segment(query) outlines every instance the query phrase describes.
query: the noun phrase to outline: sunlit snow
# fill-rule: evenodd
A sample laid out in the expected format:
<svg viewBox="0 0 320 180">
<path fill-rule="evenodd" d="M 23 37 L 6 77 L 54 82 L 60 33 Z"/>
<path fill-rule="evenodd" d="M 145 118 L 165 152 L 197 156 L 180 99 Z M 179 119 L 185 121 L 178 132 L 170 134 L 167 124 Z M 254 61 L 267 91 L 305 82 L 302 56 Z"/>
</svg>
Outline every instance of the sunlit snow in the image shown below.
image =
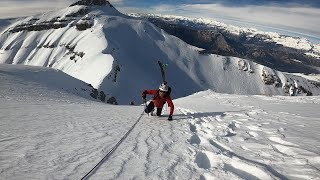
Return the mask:
<svg viewBox="0 0 320 180">
<path fill-rule="evenodd" d="M 165 108 L 163 117 L 152 117 L 142 113 L 144 106 L 117 106 L 100 103 L 62 88 L 63 84 L 82 85 L 79 81 L 70 77 L 66 79 L 64 74 L 60 71 L 44 68 L 10 65 L 0 65 L 0 79 L 1 83 L 0 94 L 0 174 L 2 179 L 81 179 L 113 148 L 139 118 L 142 117 L 132 131 L 114 152 L 94 171 L 90 174 L 89 179 L 225 179 L 317 179 L 320 175 L 319 137 L 320 119 L 319 107 L 320 101 L 319 96 L 308 97 L 302 96 L 253 96 L 221 94 L 208 90 L 186 97 L 174 100 L 176 108 L 173 122 L 166 121 L 169 108 Z M 50 76 L 51 83 L 64 81 L 64 83 L 52 84 L 38 77 L 39 73 L 43 76 Z"/>
<path fill-rule="evenodd" d="M 140 101 L 140 94 L 143 88 L 151 88 L 157 86 L 161 83 L 157 63 L 158 59 L 169 65 L 167 69 L 168 82 L 173 88 L 173 94 L 177 97 L 181 97 L 204 90 L 210 89 L 220 93 L 231 93 L 251 95 L 255 94 L 274 95 L 288 95 L 287 89 L 295 82 L 314 95 L 320 95 L 320 90 L 316 82 L 311 82 L 304 77 L 299 76 L 273 70 L 269 68 L 252 62 L 248 60 L 234 57 L 226 57 L 212 54 L 208 55 L 199 54 L 199 48 L 191 46 L 146 21 L 121 14 L 114 7 L 97 7 L 75 6 L 46 14 L 34 16 L 18 21 L 3 31 L 0 37 L 0 63 L 13 64 L 19 64 L 48 67 L 60 70 L 95 87 L 116 98 L 117 102 L 121 104 L 127 104 Z M 20 27 L 29 28 L 34 24 L 41 27 L 52 21 L 65 26 L 57 29 L 51 28 L 39 31 L 26 30 L 15 32 L 14 30 Z M 85 22 L 93 25 L 89 28 L 81 31 L 75 26 Z M 84 15 L 75 15 L 82 11 L 89 11 Z M 208 22 L 199 20 L 199 24 Z"/>
<path fill-rule="evenodd" d="M 189 45 L 147 22 L 132 17 L 128 17 L 109 7 L 96 7 L 84 16 L 73 15 L 84 6 L 75 6 L 46 14 L 29 17 L 15 22 L 2 32 L 0 41 L 0 179 L 189 179 L 316 179 L 320 177 L 320 148 L 319 75 L 305 75 L 280 72 L 244 59 L 214 55 L 200 55 L 197 48 Z M 173 89 L 172 94 L 175 110 L 172 121 L 167 121 L 169 108 L 165 106 L 162 117 L 153 117 L 143 113 L 145 105 L 141 101 L 142 89 L 156 89 L 162 81 L 157 63 L 158 59 L 169 65 L 166 70 L 168 82 Z M 51 21 L 66 22 L 63 28 L 35 31 L 27 31 L 9 32 L 19 24 L 30 23 L 46 23 Z M 89 95 L 91 88 L 88 83 L 114 97 L 122 105 L 117 106 L 99 102 Z M 298 96 L 288 96 L 288 87 L 293 84 L 303 86 L 315 96 L 304 96 L 306 92 L 300 92 Z M 89 29 L 77 30 L 75 25 L 85 21 L 93 24 Z M 297 48 L 310 48 L 307 41 L 301 40 L 302 44 Z M 289 44 L 299 43 L 293 39 Z M 125 105 L 132 101 L 136 105 Z"/>
</svg>

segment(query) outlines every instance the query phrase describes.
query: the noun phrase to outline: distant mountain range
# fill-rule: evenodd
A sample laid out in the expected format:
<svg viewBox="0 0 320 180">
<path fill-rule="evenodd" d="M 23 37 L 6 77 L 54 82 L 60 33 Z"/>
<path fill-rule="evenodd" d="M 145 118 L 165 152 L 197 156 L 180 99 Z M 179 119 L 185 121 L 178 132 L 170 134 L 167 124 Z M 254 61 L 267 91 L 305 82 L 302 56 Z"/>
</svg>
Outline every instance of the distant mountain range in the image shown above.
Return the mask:
<svg viewBox="0 0 320 180">
<path fill-rule="evenodd" d="M 176 37 L 157 27 L 153 24 L 143 19 L 122 14 L 113 7 L 107 0 L 83 0 L 73 4 L 69 7 L 50 13 L 32 16 L 15 22 L 3 30 L 0 34 L 0 63 L 11 64 L 18 64 L 48 67 L 60 70 L 75 78 L 85 82 L 93 87 L 92 93 L 97 99 L 102 91 L 107 99 L 113 98 L 113 103 L 126 104 L 131 102 L 140 103 L 142 89 L 157 89 L 162 80 L 157 62 L 159 60 L 168 64 L 167 71 L 168 82 L 173 88 L 172 94 L 175 99 L 203 90 L 211 89 L 217 92 L 243 94 L 288 95 L 288 90 L 291 85 L 297 84 L 300 94 L 307 95 L 320 95 L 320 83 L 316 76 L 306 76 L 281 72 L 270 68 L 278 63 L 283 69 L 286 64 L 285 60 L 277 62 L 276 56 L 269 52 L 265 46 L 267 44 L 272 53 L 281 52 L 298 55 L 309 60 L 300 59 L 290 60 L 287 64 L 293 64 L 289 69 L 299 69 L 297 64 L 301 64 L 301 72 L 316 72 L 316 58 L 309 59 L 306 50 L 299 50 L 287 47 L 271 42 L 261 41 L 265 36 L 252 36 L 251 41 L 248 34 L 239 37 L 230 32 L 223 32 L 217 27 L 217 33 L 204 27 L 202 31 L 197 27 L 186 29 L 179 22 L 171 28 L 167 29 L 168 23 L 159 18 L 159 22 L 163 23 L 164 29 L 184 33 L 177 33 Z M 247 57 L 251 51 L 251 57 L 267 57 L 275 60 L 270 63 L 258 63 Z M 317 55 L 316 47 L 309 49 L 310 54 Z M 190 42 L 177 35 L 182 34 L 185 39 L 190 32 Z M 244 58 L 232 57 L 229 53 L 239 54 Z M 199 33 L 198 38 L 193 37 L 194 33 Z M 202 47 L 200 42 L 208 42 Z M 271 65 L 268 67 L 260 64 Z"/>
<path fill-rule="evenodd" d="M 228 25 L 214 21 L 199 19 L 188 18 L 179 16 L 166 16 L 147 14 L 131 14 L 131 16 L 143 18 L 151 22 L 168 33 L 177 37 L 190 44 L 205 49 L 200 52 L 206 54 L 217 54 L 225 56 L 232 56 L 247 59 L 280 71 L 299 73 L 320 73 L 320 44 L 314 44 L 307 40 L 302 38 L 286 36 L 268 32 L 262 32 L 255 29 L 243 28 Z"/>
</svg>

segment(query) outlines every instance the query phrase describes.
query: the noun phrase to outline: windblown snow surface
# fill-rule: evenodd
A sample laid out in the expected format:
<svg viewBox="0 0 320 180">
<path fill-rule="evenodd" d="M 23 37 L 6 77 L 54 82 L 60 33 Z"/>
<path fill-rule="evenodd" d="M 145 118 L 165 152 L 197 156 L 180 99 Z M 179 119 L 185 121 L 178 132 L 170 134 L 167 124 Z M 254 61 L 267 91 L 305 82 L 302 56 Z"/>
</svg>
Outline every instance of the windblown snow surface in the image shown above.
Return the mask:
<svg viewBox="0 0 320 180">
<path fill-rule="evenodd" d="M 81 87 L 82 82 L 54 69 L 13 65 L 0 65 L 0 179 L 81 179 L 95 166 L 102 161 L 89 175 L 87 179 L 240 179 L 319 179 L 320 175 L 320 127 L 319 96 L 306 97 L 271 96 L 219 94 L 209 90 L 196 93 L 192 95 L 174 100 L 175 107 L 174 120 L 170 122 L 166 120 L 169 108 L 164 107 L 163 117 L 153 117 L 143 113 L 144 105 L 129 106 L 123 105 L 115 106 L 94 101 L 65 89 L 68 84 Z M 101 161 L 129 130 L 137 122 L 131 132 L 113 152 L 109 157 Z M 50 82 L 61 82 L 51 83 L 40 77 L 50 77 Z"/>
</svg>

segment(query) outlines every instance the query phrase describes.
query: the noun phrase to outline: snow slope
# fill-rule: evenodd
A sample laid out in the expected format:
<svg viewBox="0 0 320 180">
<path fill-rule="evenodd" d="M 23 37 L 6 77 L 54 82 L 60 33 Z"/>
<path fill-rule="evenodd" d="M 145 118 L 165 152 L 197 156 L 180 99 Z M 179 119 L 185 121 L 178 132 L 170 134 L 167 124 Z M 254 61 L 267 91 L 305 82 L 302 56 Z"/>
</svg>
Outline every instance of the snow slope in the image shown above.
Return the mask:
<svg viewBox="0 0 320 180">
<path fill-rule="evenodd" d="M 203 55 L 199 54 L 198 48 L 190 46 L 179 39 L 170 35 L 148 22 L 121 14 L 112 6 L 81 6 L 70 7 L 51 13 L 29 17 L 12 25 L 2 32 L 0 36 L 0 63 L 13 64 L 19 64 L 49 67 L 60 70 L 105 92 L 115 97 L 119 104 L 128 104 L 133 101 L 137 103 L 141 100 L 140 95 L 143 89 L 150 89 L 157 88 L 162 81 L 157 63 L 158 59 L 168 64 L 167 73 L 169 83 L 173 89 L 173 94 L 175 98 L 186 96 L 202 90 L 212 89 L 217 92 L 226 93 L 249 94 L 272 94 L 287 95 L 287 89 L 296 80 L 300 86 L 314 95 L 320 95 L 319 82 L 313 82 L 301 77 L 279 72 L 243 59 L 211 55 Z"/>
<path fill-rule="evenodd" d="M 71 83 L 78 84 L 78 80 L 72 78 L 67 81 L 61 72 L 44 68 L 25 66 L 0 65 L 0 177 L 4 179 L 81 179 L 111 150 L 136 122 L 140 120 L 131 132 L 122 142 L 119 147 L 90 174 L 89 179 L 229 179 L 320 179 L 320 145 L 319 136 L 320 118 L 319 108 L 320 100 L 319 96 L 308 97 L 304 96 L 291 97 L 285 96 L 262 96 L 221 94 L 208 90 L 186 97 L 174 100 L 175 107 L 174 121 L 170 122 L 166 120 L 169 109 L 164 108 L 164 117 L 152 117 L 142 113 L 144 106 L 109 105 L 89 100 L 71 93 L 62 88 Z M 37 73 L 44 77 L 50 77 L 51 84 L 42 78 L 35 78 Z"/>
</svg>

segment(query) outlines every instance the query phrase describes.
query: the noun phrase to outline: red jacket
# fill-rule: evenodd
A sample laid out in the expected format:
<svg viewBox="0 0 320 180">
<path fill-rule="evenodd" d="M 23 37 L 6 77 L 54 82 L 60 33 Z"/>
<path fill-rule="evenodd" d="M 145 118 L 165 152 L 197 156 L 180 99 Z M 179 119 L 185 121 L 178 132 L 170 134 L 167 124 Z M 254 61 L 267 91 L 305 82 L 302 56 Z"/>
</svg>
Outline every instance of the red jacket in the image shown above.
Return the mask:
<svg viewBox="0 0 320 180">
<path fill-rule="evenodd" d="M 145 95 L 146 94 L 155 95 L 156 95 L 155 97 L 152 101 L 154 102 L 155 106 L 156 107 L 158 108 L 162 108 L 165 102 L 164 103 L 165 99 L 167 103 L 170 108 L 170 114 L 172 117 L 174 110 L 174 105 L 170 96 L 170 95 L 165 98 L 162 97 L 158 94 L 157 96 L 158 90 L 144 90 Z"/>
</svg>

